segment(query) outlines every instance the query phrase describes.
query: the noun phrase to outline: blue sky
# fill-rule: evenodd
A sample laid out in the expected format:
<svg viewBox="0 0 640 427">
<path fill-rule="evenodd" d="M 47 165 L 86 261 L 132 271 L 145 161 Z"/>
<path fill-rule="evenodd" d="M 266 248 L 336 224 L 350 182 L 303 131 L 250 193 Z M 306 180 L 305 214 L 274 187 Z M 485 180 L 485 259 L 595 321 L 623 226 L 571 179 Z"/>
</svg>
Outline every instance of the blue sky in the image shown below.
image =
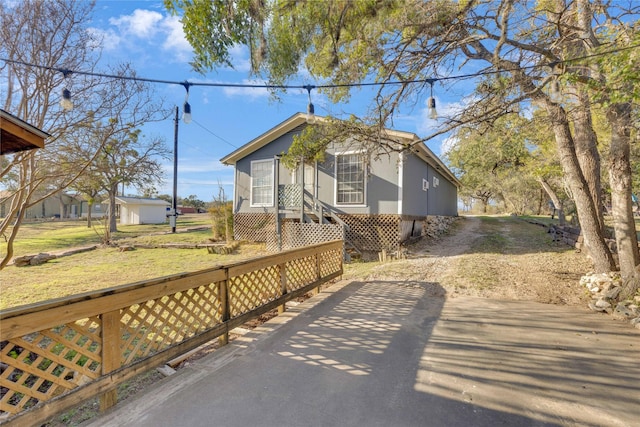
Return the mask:
<svg viewBox="0 0 640 427">
<path fill-rule="evenodd" d="M 307 95 L 305 90 L 291 90 L 276 101 L 271 99 L 266 89 L 250 88 L 227 88 L 191 86 L 189 100 L 192 108 L 193 122 L 187 125 L 180 121 L 178 152 L 178 195 L 183 198 L 193 194 L 205 202 L 213 200 L 221 183 L 229 197 L 232 193 L 233 169 L 220 163 L 220 158 L 253 139 L 294 114 L 306 111 Z M 264 83 L 250 79 L 247 48 L 239 47 L 233 51 L 234 69 L 222 68 L 204 75 L 192 71 L 189 62 L 192 56 L 191 48 L 184 36 L 179 18 L 171 16 L 160 1 L 98 0 L 96 6 L 91 30 L 103 38 L 103 65 L 129 61 L 140 77 L 174 81 L 229 83 Z M 312 99 L 317 115 L 330 114 L 339 117 L 344 114 L 364 115 L 376 88 L 366 88 L 355 91 L 349 104 L 332 105 L 321 95 L 312 90 Z M 417 105 L 407 109 L 395 121 L 394 128 L 426 136 L 436 123 L 427 117 L 426 96 Z M 156 94 L 164 98 L 167 106 L 179 106 L 181 114 L 186 91 L 182 85 L 152 84 Z M 174 122 L 173 117 L 162 122 L 146 125 L 142 131 L 149 136 L 163 136 L 169 146 L 173 146 Z M 435 86 L 434 91 L 440 115 L 459 105 L 458 101 L 448 103 L 443 89 Z M 172 194 L 173 162 L 169 161 L 165 164 L 166 180 L 158 189 L 160 194 Z M 427 144 L 436 154 L 440 154 L 443 138 Z M 291 84 L 317 84 L 307 76 L 302 75 Z M 126 189 L 127 193 L 135 194 L 135 189 Z"/>
</svg>

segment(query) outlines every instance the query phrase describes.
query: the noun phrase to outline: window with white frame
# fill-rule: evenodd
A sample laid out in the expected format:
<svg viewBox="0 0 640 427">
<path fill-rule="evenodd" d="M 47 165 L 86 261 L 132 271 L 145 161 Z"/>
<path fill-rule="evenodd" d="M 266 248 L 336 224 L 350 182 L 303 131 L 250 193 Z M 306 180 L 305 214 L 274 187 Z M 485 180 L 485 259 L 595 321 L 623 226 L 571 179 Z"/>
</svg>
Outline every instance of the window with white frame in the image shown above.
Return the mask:
<svg viewBox="0 0 640 427">
<path fill-rule="evenodd" d="M 273 206 L 274 164 L 273 160 L 251 161 L 251 206 Z"/>
<path fill-rule="evenodd" d="M 359 153 L 349 153 L 345 154 L 340 154 L 336 155 L 336 204 L 355 204 L 360 205 L 364 204 L 365 198 L 365 169 L 364 156 Z"/>
</svg>

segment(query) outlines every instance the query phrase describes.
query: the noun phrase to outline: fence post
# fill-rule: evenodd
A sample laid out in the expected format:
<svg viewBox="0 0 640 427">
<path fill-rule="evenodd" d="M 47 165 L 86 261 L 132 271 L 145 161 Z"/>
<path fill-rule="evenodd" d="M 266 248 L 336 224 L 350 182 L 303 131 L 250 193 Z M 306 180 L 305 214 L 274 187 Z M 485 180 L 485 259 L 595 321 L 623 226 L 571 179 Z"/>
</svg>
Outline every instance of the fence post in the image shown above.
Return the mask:
<svg viewBox="0 0 640 427">
<path fill-rule="evenodd" d="M 287 294 L 287 288 L 286 267 L 286 263 L 281 263 L 283 264 L 278 264 L 279 275 L 280 277 L 281 295 L 283 296 Z M 281 304 L 283 305 L 278 306 L 278 314 L 283 314 L 286 310 L 286 303 Z"/>
<path fill-rule="evenodd" d="M 230 319 L 229 298 L 229 288 L 228 290 L 229 274 L 228 269 L 225 270 L 226 277 L 224 281 L 219 282 L 219 294 L 221 306 L 221 319 L 223 323 L 228 321 Z M 229 334 L 228 330 L 218 338 L 219 344 L 223 346 L 229 343 Z"/>
<path fill-rule="evenodd" d="M 121 367 L 121 354 L 120 345 L 121 335 L 120 310 L 115 310 L 110 312 L 101 314 L 102 358 L 101 368 L 103 376 Z M 100 411 L 103 412 L 113 406 L 117 403 L 117 389 L 115 388 L 100 395 L 99 402 Z"/>
<path fill-rule="evenodd" d="M 315 257 L 315 258 L 316 280 L 319 281 L 321 277 L 321 254 L 320 252 L 316 252 Z M 313 294 L 315 295 L 319 294 L 320 290 L 320 285 L 319 285 L 313 289 Z"/>
</svg>

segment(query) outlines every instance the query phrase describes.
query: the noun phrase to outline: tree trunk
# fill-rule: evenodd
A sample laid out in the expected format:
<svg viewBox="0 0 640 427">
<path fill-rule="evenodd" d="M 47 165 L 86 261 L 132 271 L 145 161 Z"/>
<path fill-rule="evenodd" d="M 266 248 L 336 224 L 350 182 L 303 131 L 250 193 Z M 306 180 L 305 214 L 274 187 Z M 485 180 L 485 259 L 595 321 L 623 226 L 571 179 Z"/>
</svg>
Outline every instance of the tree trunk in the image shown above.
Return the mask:
<svg viewBox="0 0 640 427">
<path fill-rule="evenodd" d="M 540 189 L 537 211 L 536 215 L 542 215 L 542 211 L 544 203 L 544 195 L 545 193 L 543 189 Z"/>
<path fill-rule="evenodd" d="M 90 201 L 88 201 L 88 205 L 87 222 L 87 227 L 90 228 L 91 228 L 92 224 L 92 209 L 93 203 Z"/>
<path fill-rule="evenodd" d="M 543 102 L 551 119 L 561 164 L 574 198 L 585 245 L 593 263 L 596 272 L 601 273 L 615 270 L 615 264 L 611 252 L 605 242 L 603 231 L 599 224 L 597 211 L 590 193 L 576 154 L 576 148 L 570 130 L 566 112 L 557 104 L 550 102 Z"/>
<path fill-rule="evenodd" d="M 607 112 L 607 117 L 611 125 L 611 137 L 610 154 L 609 175 L 611 190 L 611 201 L 620 270 L 622 277 L 628 277 L 632 275 L 640 261 L 637 236 L 633 214 L 633 205 L 631 193 L 630 140 L 631 118 L 631 105 L 627 103 L 611 105 Z"/>
<path fill-rule="evenodd" d="M 601 167 L 600 156 L 597 147 L 597 136 L 593 128 L 589 96 L 583 88 L 577 88 L 577 95 L 579 106 L 574 109 L 572 114 L 574 125 L 576 153 L 579 164 L 585 178 L 592 199 L 596 209 L 599 226 L 604 230 L 604 222 L 603 207 L 601 189 Z"/>
<path fill-rule="evenodd" d="M 0 271 L 9 263 L 13 256 L 14 252 L 14 243 L 19 230 L 27 208 L 28 197 L 24 194 L 26 190 L 23 189 L 16 192 L 13 196 L 11 203 L 11 207 L 5 219 L 10 218 L 15 218 L 13 227 L 11 228 L 8 239 L 5 234 L 6 243 L 4 256 L 0 261 Z M 8 222 L 3 222 L 3 225 L 8 225 Z M 5 232 L 6 228 L 2 230 Z"/>
<path fill-rule="evenodd" d="M 565 225 L 565 216 L 562 202 L 560 201 L 555 192 L 547 182 L 543 179 L 538 179 L 543 189 L 548 195 L 550 199 L 551 199 L 555 209 L 558 211 L 558 218 L 560 227 Z"/>
<path fill-rule="evenodd" d="M 116 201 L 117 187 L 117 183 L 113 184 L 109 190 L 109 213 L 108 217 L 109 223 L 108 229 L 110 233 L 117 232 L 116 213 Z"/>
</svg>

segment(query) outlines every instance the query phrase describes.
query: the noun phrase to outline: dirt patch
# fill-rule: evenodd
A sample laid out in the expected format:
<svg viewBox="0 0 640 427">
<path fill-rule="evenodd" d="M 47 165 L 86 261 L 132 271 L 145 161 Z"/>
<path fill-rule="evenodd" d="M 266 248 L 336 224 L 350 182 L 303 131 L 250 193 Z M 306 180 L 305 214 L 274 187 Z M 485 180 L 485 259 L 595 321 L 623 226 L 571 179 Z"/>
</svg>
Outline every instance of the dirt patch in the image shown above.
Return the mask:
<svg viewBox="0 0 640 427">
<path fill-rule="evenodd" d="M 587 299 L 584 288 L 579 285 L 579 278 L 591 269 L 590 263 L 584 254 L 562 243 L 553 242 L 545 228 L 525 222 L 515 217 L 460 217 L 448 233 L 433 239 L 423 239 L 407 247 L 408 259 L 383 264 L 372 269 L 365 279 L 390 280 L 414 280 L 435 283 L 444 288 L 449 298 L 463 295 L 499 299 L 527 300 L 545 303 L 585 306 Z"/>
</svg>

